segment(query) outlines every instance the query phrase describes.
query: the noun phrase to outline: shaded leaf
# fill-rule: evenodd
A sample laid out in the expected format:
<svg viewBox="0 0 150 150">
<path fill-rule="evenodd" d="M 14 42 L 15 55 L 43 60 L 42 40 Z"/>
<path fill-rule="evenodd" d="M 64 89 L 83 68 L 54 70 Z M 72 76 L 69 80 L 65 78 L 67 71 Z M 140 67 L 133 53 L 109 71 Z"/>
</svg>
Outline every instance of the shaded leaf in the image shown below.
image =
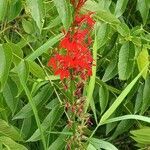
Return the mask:
<svg viewBox="0 0 150 150">
<path fill-rule="evenodd" d="M 144 85 L 141 84 L 139 87 L 138 92 L 137 94 L 135 103 L 134 112 L 135 113 L 139 112 L 141 108 L 143 97 L 143 93 Z"/>
<path fill-rule="evenodd" d="M 36 95 L 33 97 L 33 101 L 34 103 L 37 108 L 41 108 L 42 104 L 43 106 L 45 102 L 48 101 L 48 100 L 51 96 L 53 92 L 53 87 L 52 87 L 48 85 L 46 86 L 45 86 L 40 90 L 38 91 L 37 95 Z M 26 104 L 13 118 L 14 119 L 19 119 L 28 118 L 32 116 L 33 115 L 33 111 L 31 106 L 30 103 Z"/>
<path fill-rule="evenodd" d="M 109 97 L 109 93 L 108 89 L 104 86 L 100 86 L 99 91 L 99 103 L 100 101 L 101 114 L 104 112 L 107 106 Z"/>
<path fill-rule="evenodd" d="M 50 132 L 53 128 L 54 128 L 56 124 L 59 120 L 64 112 L 64 108 L 59 106 L 55 106 L 51 111 L 46 117 L 42 123 L 41 126 L 44 132 L 45 132 L 48 128 Z M 27 140 L 29 141 L 35 141 L 40 140 L 40 133 L 38 128 L 30 138 L 30 139 Z"/>
<path fill-rule="evenodd" d="M 146 110 L 149 108 L 150 104 L 150 98 L 149 94 L 150 90 L 150 75 L 148 75 L 145 81 L 145 83 L 143 91 L 143 99 L 141 109 L 141 113 L 142 115 L 145 111 L 146 113 Z"/>
<path fill-rule="evenodd" d="M 55 150 L 53 149 L 58 150 L 63 150 L 66 144 L 66 142 L 67 136 L 65 134 L 61 134 L 50 146 L 48 149 L 49 150 Z M 62 132 L 67 132 L 68 131 L 67 127 L 65 127 Z"/>
</svg>

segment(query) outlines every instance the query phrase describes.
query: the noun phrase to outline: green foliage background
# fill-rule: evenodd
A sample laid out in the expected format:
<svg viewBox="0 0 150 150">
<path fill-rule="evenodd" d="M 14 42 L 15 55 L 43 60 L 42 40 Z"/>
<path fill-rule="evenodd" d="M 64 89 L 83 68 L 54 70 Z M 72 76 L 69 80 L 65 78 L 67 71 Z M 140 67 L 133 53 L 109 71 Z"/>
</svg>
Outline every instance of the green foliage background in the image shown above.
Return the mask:
<svg viewBox="0 0 150 150">
<path fill-rule="evenodd" d="M 50 69 L 47 66 L 47 62 L 55 49 L 59 41 L 64 36 L 61 32 L 64 27 L 67 31 L 71 24 L 73 9 L 68 0 L 0 0 L 0 95 L 0 149 L 19 150 L 40 150 L 44 149 L 49 150 L 60 150 L 65 148 L 66 140 L 71 134 L 65 127 L 67 119 L 64 113 L 64 109 L 61 103 L 65 93 L 59 81 L 59 77 L 54 76 Z M 87 0 L 81 12 L 94 11 L 95 28 L 93 30 L 93 46 L 90 48 L 97 66 L 93 66 L 93 74 L 87 83 L 85 95 L 87 98 L 87 111 L 92 115 L 93 126 L 86 128 L 87 140 L 84 144 L 86 149 L 91 150 L 101 149 L 112 150 L 117 150 L 138 149 L 135 145 L 141 148 L 149 149 L 150 145 L 150 94 L 149 55 L 150 46 L 150 0 Z"/>
</svg>

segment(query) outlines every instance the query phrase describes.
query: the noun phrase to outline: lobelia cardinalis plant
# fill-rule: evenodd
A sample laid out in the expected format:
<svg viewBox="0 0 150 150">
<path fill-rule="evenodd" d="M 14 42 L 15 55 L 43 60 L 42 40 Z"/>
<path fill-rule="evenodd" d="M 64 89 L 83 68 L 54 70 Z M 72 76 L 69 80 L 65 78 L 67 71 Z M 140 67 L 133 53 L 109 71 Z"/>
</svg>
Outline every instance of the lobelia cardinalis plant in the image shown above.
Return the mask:
<svg viewBox="0 0 150 150">
<path fill-rule="evenodd" d="M 71 3 L 74 8 L 74 17 L 73 22 L 71 26 L 68 31 L 64 31 L 65 36 L 64 37 L 60 42 L 59 47 L 58 45 L 58 50 L 50 59 L 47 66 L 51 67 L 55 75 L 59 75 L 64 88 L 65 88 L 65 91 L 70 93 L 71 97 L 71 99 L 69 99 L 65 98 L 64 100 L 66 113 L 68 118 L 68 127 L 73 133 L 73 134 L 67 141 L 67 148 L 68 150 L 78 148 L 83 148 L 83 146 L 82 142 L 84 139 L 83 129 L 87 126 L 90 122 L 88 114 L 83 111 L 86 99 L 83 95 L 83 88 L 86 81 L 92 74 L 92 68 L 93 60 L 92 55 L 90 49 L 91 43 L 92 45 L 91 31 L 93 28 L 95 22 L 92 18 L 93 13 L 81 14 L 80 11 L 81 8 L 84 4 L 86 0 L 71 0 Z"/>
</svg>

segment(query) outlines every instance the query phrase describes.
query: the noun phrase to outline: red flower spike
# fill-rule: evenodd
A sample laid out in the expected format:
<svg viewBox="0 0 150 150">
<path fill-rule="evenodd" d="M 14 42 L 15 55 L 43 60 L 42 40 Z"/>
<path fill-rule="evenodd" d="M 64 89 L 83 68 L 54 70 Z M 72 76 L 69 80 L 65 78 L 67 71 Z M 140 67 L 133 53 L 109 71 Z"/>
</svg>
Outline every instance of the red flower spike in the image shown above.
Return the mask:
<svg viewBox="0 0 150 150">
<path fill-rule="evenodd" d="M 92 13 L 89 13 L 85 15 L 81 15 L 77 13 L 75 14 L 75 19 L 73 23 L 71 28 L 69 30 L 67 34 L 66 31 L 62 31 L 66 34 L 64 38 L 60 41 L 59 48 L 59 52 L 57 52 L 49 61 L 47 65 L 53 69 L 55 75 L 60 75 L 60 79 L 62 80 L 66 78 L 75 79 L 76 77 L 85 80 L 90 76 L 92 75 L 92 69 L 93 59 L 89 48 L 90 44 L 91 46 L 92 40 L 90 36 L 90 32 L 93 27 L 95 22 L 94 21 L 91 17 Z M 78 9 L 84 4 L 86 0 L 79 0 L 77 4 Z M 71 0 L 72 5 L 73 4 L 77 1 Z M 82 25 L 84 24 L 85 26 Z"/>
</svg>

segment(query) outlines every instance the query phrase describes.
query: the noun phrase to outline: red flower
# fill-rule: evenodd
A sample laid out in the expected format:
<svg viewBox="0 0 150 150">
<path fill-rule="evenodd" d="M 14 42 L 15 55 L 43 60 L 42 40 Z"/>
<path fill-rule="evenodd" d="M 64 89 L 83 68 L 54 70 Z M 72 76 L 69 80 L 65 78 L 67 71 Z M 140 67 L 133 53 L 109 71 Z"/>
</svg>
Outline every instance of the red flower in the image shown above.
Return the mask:
<svg viewBox="0 0 150 150">
<path fill-rule="evenodd" d="M 76 14 L 76 16 L 72 26 L 64 38 L 60 41 L 59 48 L 59 52 L 56 54 L 51 58 L 50 59 L 48 63 L 48 66 L 52 67 L 53 70 L 55 75 L 60 75 L 61 80 L 71 77 L 72 78 L 79 77 L 85 80 L 90 76 L 92 75 L 92 64 L 93 60 L 89 47 L 92 41 L 91 37 L 90 36 L 90 32 L 95 23 L 91 17 L 91 13 L 87 13 L 89 14 L 83 15 Z M 80 6 L 86 1 L 84 0 L 79 0 L 77 5 L 76 7 L 80 8 Z M 76 2 L 72 0 L 72 4 Z"/>
</svg>

